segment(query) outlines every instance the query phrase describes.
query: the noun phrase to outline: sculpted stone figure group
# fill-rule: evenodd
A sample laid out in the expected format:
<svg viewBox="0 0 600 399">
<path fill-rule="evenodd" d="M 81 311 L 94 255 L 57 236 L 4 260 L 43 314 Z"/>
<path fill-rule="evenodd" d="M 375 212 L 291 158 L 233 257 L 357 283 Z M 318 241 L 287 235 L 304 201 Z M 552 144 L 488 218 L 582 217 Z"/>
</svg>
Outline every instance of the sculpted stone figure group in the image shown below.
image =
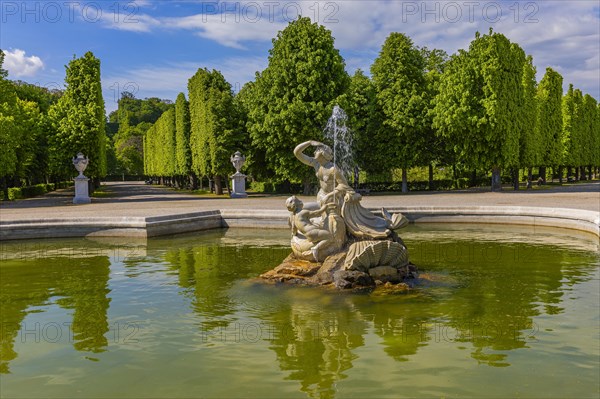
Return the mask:
<svg viewBox="0 0 600 399">
<path fill-rule="evenodd" d="M 416 268 L 409 263 L 407 248 L 394 230 L 401 228 L 408 224 L 408 220 L 400 214 L 392 214 L 381 208 L 381 216 L 377 216 L 361 205 L 361 195 L 350 187 L 342 171 L 333 162 L 334 155 L 330 147 L 318 141 L 308 141 L 300 144 L 294 149 L 294 154 L 301 162 L 314 168 L 319 184 L 316 202 L 305 203 L 295 196 L 288 197 L 286 206 L 290 213 L 289 220 L 292 235 L 291 240 L 292 253 L 276 268 L 261 275 L 262 278 L 271 281 L 310 285 L 330 285 L 340 289 L 369 289 L 383 284 L 394 290 L 406 290 L 405 279 L 416 275 Z M 304 152 L 310 147 L 314 147 L 314 155 L 310 156 Z"/>
<path fill-rule="evenodd" d="M 294 151 L 295 156 L 303 163 L 314 168 L 320 186 L 316 203 L 304 204 L 294 196 L 287 199 L 286 206 L 291 213 L 290 222 L 292 229 L 292 249 L 295 255 L 300 259 L 322 262 L 326 257 L 341 250 L 350 237 L 355 241 L 364 240 L 376 240 L 389 239 L 403 244 L 393 231 L 404 226 L 409 222 L 400 214 L 390 214 L 382 208 L 382 217 L 377 216 L 363 207 L 360 203 L 362 197 L 351 188 L 341 170 L 334 165 L 332 148 L 318 141 L 308 141 L 298 145 Z M 315 148 L 314 156 L 307 155 L 303 152 L 311 146 Z"/>
</svg>

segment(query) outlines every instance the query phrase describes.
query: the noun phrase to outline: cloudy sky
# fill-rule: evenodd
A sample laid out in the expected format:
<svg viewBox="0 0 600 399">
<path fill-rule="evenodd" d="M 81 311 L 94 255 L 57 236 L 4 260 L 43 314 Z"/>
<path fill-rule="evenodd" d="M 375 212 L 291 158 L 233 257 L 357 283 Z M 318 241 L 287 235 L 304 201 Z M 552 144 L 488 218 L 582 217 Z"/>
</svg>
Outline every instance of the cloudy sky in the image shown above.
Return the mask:
<svg viewBox="0 0 600 399">
<path fill-rule="evenodd" d="M 173 100 L 180 91 L 186 92 L 187 81 L 199 67 L 220 69 L 236 91 L 267 65 L 271 39 L 292 20 L 300 14 L 324 25 L 332 31 L 336 45 L 345 59 L 348 72 L 353 73 L 358 68 L 368 71 L 386 37 L 392 32 L 402 32 L 409 35 L 417 45 L 444 49 L 450 54 L 467 47 L 477 31 L 487 32 L 490 27 L 518 43 L 534 58 L 540 80 L 547 66 L 563 74 L 566 89 L 569 83 L 600 100 L 600 0 L 566 1 L 383 1 L 279 1 L 275 0 L 230 2 L 137 0 L 131 1 L 0 1 L 0 48 L 6 52 L 5 67 L 9 72 L 9 79 L 18 79 L 52 88 L 62 88 L 64 84 L 65 66 L 73 56 L 80 56 L 90 50 L 101 60 L 104 96 L 108 113 L 115 109 L 121 92 L 127 90 L 142 98 L 155 96 Z"/>
</svg>

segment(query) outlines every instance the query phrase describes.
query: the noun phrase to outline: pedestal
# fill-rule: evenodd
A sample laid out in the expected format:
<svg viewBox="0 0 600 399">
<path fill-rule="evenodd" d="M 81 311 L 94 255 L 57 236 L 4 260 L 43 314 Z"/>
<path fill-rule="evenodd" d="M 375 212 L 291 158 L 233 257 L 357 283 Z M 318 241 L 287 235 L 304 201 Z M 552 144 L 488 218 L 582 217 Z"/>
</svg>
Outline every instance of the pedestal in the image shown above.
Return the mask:
<svg viewBox="0 0 600 399">
<path fill-rule="evenodd" d="M 73 200 L 73 204 L 88 204 L 92 202 L 89 196 L 88 184 L 89 178 L 83 176 L 79 176 L 74 178 L 75 186 L 75 196 Z"/>
<path fill-rule="evenodd" d="M 246 175 L 238 172 L 231 176 L 232 182 L 232 189 L 231 198 L 244 198 L 248 196 L 245 190 L 245 181 Z"/>
</svg>

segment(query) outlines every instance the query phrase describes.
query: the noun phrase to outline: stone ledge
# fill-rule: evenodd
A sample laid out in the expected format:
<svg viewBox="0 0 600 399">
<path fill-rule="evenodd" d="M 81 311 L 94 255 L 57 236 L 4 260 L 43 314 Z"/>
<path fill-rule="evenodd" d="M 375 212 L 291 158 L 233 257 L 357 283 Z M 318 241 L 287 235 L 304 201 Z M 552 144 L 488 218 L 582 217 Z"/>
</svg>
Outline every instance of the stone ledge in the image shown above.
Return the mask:
<svg viewBox="0 0 600 399">
<path fill-rule="evenodd" d="M 284 210 L 211 210 L 181 214 L 172 214 L 150 217 L 94 217 L 30 219 L 0 222 L 0 241 L 37 238 L 101 236 L 112 237 L 149 237 L 205 230 L 224 227 L 275 229 L 288 228 L 288 212 Z M 388 207 L 389 212 L 401 212 L 413 223 L 454 223 L 522 225 L 552 227 L 572 229 L 587 232 L 600 237 L 600 212 L 560 208 L 550 208 L 482 206 L 478 207 Z M 377 213 L 379 209 L 370 209 Z"/>
</svg>

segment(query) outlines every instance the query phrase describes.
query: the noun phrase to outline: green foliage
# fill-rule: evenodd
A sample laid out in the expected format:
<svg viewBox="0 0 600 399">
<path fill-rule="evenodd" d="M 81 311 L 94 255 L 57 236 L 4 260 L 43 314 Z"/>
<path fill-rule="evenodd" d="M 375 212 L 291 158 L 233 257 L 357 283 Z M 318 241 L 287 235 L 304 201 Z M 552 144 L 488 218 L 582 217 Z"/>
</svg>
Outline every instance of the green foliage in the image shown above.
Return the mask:
<svg viewBox="0 0 600 399">
<path fill-rule="evenodd" d="M 146 99 L 137 99 L 130 93 L 124 92 L 118 104 L 118 109 L 109 115 L 109 120 L 118 126 L 118 130 L 113 139 L 113 144 L 116 161 L 115 169 L 111 170 L 112 173 L 123 173 L 135 175 L 139 175 L 143 173 L 143 137 L 146 132 L 167 109 L 172 106 L 168 100 L 161 100 L 155 97 Z"/>
<path fill-rule="evenodd" d="M 226 81 L 220 72 L 215 70 L 199 69 L 195 75 L 188 82 L 190 118 L 190 146 L 192 158 L 192 171 L 200 176 L 219 176 L 228 175 L 231 171 L 230 156 L 235 152 L 244 136 L 235 130 L 236 126 L 233 107 L 233 97 L 230 84 Z"/>
<path fill-rule="evenodd" d="M 420 50 L 425 62 L 425 75 L 427 95 L 426 96 L 426 111 L 424 124 L 425 128 L 423 132 L 422 147 L 418 148 L 416 154 L 418 165 L 441 164 L 446 164 L 450 163 L 451 155 L 451 149 L 438 133 L 433 124 L 435 102 L 434 100 L 438 93 L 441 79 L 449 59 L 445 51 L 438 49 L 429 50 L 425 47 Z"/>
<path fill-rule="evenodd" d="M 399 33 L 392 33 L 386 40 L 377 59 L 373 63 L 371 71 L 376 92 L 376 102 L 383 115 L 383 125 L 374 134 L 374 139 L 378 156 L 390 163 L 406 167 L 415 165 L 419 150 L 423 148 L 426 141 L 428 96 L 425 74 L 425 60 L 421 52 L 406 35 Z"/>
<path fill-rule="evenodd" d="M 470 168 L 515 167 L 519 162 L 519 136 L 524 124 L 526 114 L 523 109 L 524 97 L 522 78 L 525 55 L 522 49 L 501 34 L 490 32 L 490 34 L 476 37 L 471 43 L 468 51 L 461 51 L 452 57 L 441 80 L 435 103 L 434 127 L 438 129 L 441 135 L 452 142 L 458 158 Z"/>
<path fill-rule="evenodd" d="M 175 109 L 172 107 L 165 112 L 161 116 L 147 131 L 143 139 L 144 155 L 144 170 L 145 174 L 150 175 L 167 177 L 175 175 L 177 166 L 175 151 L 176 136 L 175 117 Z"/>
<path fill-rule="evenodd" d="M 249 92 L 253 98 L 248 100 L 248 127 L 255 151 L 263 156 L 268 169 L 274 173 L 277 179 L 287 179 L 295 181 L 307 181 L 313 177 L 313 171 L 308 168 L 300 168 L 291 150 L 299 143 L 311 139 L 320 139 L 335 100 L 344 92 L 348 84 L 348 77 L 344 69 L 344 61 L 335 47 L 331 32 L 324 27 L 310 22 L 310 18 L 301 18 L 291 23 L 274 38 L 267 68 L 257 76 L 256 81 Z"/>
<path fill-rule="evenodd" d="M 179 93 L 175 104 L 176 124 L 176 174 L 181 175 L 188 175 L 191 171 L 191 155 L 189 142 L 190 138 L 190 121 L 189 104 L 185 97 L 184 93 Z"/>
<path fill-rule="evenodd" d="M 370 78 L 365 75 L 362 70 L 358 69 L 352 77 L 347 91 L 337 99 L 337 102 L 348 116 L 348 125 L 352 129 L 354 161 L 360 169 L 369 171 L 376 170 L 382 163 L 376 161 L 377 154 L 372 149 L 373 144 L 371 132 L 378 126 L 381 125 L 381 121 L 376 121 L 376 115 L 374 111 L 375 103 L 375 88 Z"/>
<path fill-rule="evenodd" d="M 537 102 L 536 95 L 537 85 L 535 77 L 536 71 L 532 57 L 528 56 L 523 66 L 522 84 L 523 86 L 523 115 L 525 123 L 522 124 L 520 138 L 520 160 L 519 165 L 523 167 L 532 167 L 540 164 L 541 156 L 541 143 L 536 133 L 537 113 Z"/>
<path fill-rule="evenodd" d="M 566 137 L 564 138 L 563 126 L 562 97 L 562 84 L 563 80 L 562 76 L 551 68 L 547 68 L 544 76 L 538 85 L 536 97 L 538 108 L 538 117 L 536 125 L 536 134 L 541 143 L 541 157 L 540 166 L 557 166 L 563 164 Z"/>
<path fill-rule="evenodd" d="M 18 99 L 13 85 L 0 74 L 0 176 L 5 176 L 14 174 L 17 169 L 17 150 L 22 139 L 25 133 L 22 127 L 19 123 L 19 116 Z M 2 61 L 4 56 L 0 50 L 1 57 L 0 61 Z"/>
<path fill-rule="evenodd" d="M 582 166 L 595 165 L 600 165 L 597 161 L 598 155 L 600 151 L 600 141 L 598 140 L 600 133 L 600 122 L 597 110 L 597 102 L 591 95 L 587 94 L 583 97 L 582 108 L 582 143 L 581 145 L 583 149 L 581 156 L 581 160 Z"/>
<path fill-rule="evenodd" d="M 570 83 L 568 91 L 563 97 L 562 102 L 562 109 L 563 127 L 562 138 L 564 149 L 563 157 L 561 165 L 565 165 L 578 167 L 583 165 L 583 140 L 584 132 L 583 97 L 580 89 L 574 89 Z"/>
<path fill-rule="evenodd" d="M 58 184 L 50 183 L 43 183 L 31 186 L 19 187 L 12 187 L 8 189 L 8 195 L 7 199 L 12 201 L 13 200 L 28 198 L 45 194 L 49 192 L 53 191 L 58 188 L 63 188 L 67 186 L 67 182 L 63 182 Z M 2 191 L 0 194 L 4 195 Z"/>
<path fill-rule="evenodd" d="M 66 90 L 57 103 L 51 106 L 49 113 L 55 132 L 49 139 L 50 166 L 55 175 L 66 176 L 73 174 L 72 157 L 81 151 L 91 160 L 85 174 L 91 177 L 100 177 L 106 175 L 106 151 L 105 144 L 106 138 L 104 101 L 102 95 L 100 72 L 100 61 L 91 52 L 87 52 L 84 56 L 78 59 L 72 59 L 66 69 Z"/>
</svg>

